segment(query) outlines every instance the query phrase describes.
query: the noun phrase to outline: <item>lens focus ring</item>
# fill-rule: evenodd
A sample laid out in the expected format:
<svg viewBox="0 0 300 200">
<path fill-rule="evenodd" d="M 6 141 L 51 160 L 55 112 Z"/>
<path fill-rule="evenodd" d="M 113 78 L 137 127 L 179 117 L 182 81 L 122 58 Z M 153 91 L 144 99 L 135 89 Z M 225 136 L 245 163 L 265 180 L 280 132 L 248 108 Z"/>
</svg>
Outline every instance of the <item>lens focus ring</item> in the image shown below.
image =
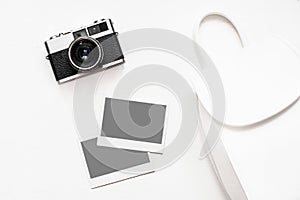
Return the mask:
<svg viewBox="0 0 300 200">
<path fill-rule="evenodd" d="M 83 71 L 94 69 L 97 65 L 102 59 L 103 55 L 102 49 L 100 45 L 95 39 L 87 37 L 82 37 L 73 41 L 69 48 L 69 59 L 75 69 Z"/>
</svg>

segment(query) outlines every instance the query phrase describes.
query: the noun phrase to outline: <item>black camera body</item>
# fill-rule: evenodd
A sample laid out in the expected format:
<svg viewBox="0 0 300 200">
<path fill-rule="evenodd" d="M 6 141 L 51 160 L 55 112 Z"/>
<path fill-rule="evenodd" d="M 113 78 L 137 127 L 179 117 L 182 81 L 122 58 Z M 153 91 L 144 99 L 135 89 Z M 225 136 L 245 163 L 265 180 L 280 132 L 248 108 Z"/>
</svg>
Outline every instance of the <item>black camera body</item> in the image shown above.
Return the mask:
<svg viewBox="0 0 300 200">
<path fill-rule="evenodd" d="M 113 22 L 109 19 L 102 19 L 101 21 L 97 21 L 93 24 L 89 26 L 79 28 L 79 29 L 51 37 L 45 44 L 48 54 L 47 58 L 49 59 L 56 79 L 59 84 L 70 81 L 83 76 L 114 66 L 124 63 L 124 58 L 117 36 L 117 32 L 114 31 Z"/>
</svg>

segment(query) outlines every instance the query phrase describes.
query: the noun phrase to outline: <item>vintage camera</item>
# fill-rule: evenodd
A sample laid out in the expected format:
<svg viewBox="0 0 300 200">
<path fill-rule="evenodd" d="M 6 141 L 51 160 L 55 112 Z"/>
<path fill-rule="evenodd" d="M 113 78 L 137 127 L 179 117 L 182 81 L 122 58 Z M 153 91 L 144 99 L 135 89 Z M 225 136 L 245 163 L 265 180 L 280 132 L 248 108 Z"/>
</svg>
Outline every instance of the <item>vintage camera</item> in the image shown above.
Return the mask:
<svg viewBox="0 0 300 200">
<path fill-rule="evenodd" d="M 109 19 L 102 19 L 89 26 L 83 27 L 74 31 L 59 34 L 50 38 L 45 44 L 48 54 L 47 58 L 50 61 L 55 77 L 59 84 L 90 74 L 93 72 L 99 71 L 104 69 L 124 63 L 124 58 L 117 36 L 117 32 L 115 32 L 112 21 Z"/>
</svg>

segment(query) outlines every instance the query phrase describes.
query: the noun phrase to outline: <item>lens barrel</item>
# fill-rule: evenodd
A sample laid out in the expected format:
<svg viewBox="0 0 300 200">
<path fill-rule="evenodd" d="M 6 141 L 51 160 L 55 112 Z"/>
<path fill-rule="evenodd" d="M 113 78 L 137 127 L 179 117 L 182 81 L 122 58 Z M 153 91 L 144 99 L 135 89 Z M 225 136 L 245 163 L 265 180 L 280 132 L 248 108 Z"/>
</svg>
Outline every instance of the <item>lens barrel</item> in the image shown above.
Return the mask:
<svg viewBox="0 0 300 200">
<path fill-rule="evenodd" d="M 73 66 L 74 67 L 79 70 L 83 71 L 90 70 L 96 67 L 98 63 L 99 63 L 103 56 L 103 54 L 102 49 L 100 45 L 95 39 L 87 37 L 81 37 L 73 41 L 69 48 L 69 59 Z"/>
</svg>

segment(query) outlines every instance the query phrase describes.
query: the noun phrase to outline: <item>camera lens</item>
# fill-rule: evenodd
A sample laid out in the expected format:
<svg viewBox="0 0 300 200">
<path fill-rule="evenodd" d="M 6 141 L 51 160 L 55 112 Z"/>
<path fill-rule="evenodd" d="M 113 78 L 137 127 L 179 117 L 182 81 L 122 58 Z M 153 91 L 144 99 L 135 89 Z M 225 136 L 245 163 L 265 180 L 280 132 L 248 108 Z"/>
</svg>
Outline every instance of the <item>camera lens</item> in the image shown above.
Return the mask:
<svg viewBox="0 0 300 200">
<path fill-rule="evenodd" d="M 72 64 L 76 69 L 81 70 L 89 70 L 93 68 L 98 64 L 102 57 L 102 50 L 101 52 L 100 44 L 95 40 L 91 38 L 79 38 L 72 43 L 69 49 L 69 58 Z"/>
</svg>

